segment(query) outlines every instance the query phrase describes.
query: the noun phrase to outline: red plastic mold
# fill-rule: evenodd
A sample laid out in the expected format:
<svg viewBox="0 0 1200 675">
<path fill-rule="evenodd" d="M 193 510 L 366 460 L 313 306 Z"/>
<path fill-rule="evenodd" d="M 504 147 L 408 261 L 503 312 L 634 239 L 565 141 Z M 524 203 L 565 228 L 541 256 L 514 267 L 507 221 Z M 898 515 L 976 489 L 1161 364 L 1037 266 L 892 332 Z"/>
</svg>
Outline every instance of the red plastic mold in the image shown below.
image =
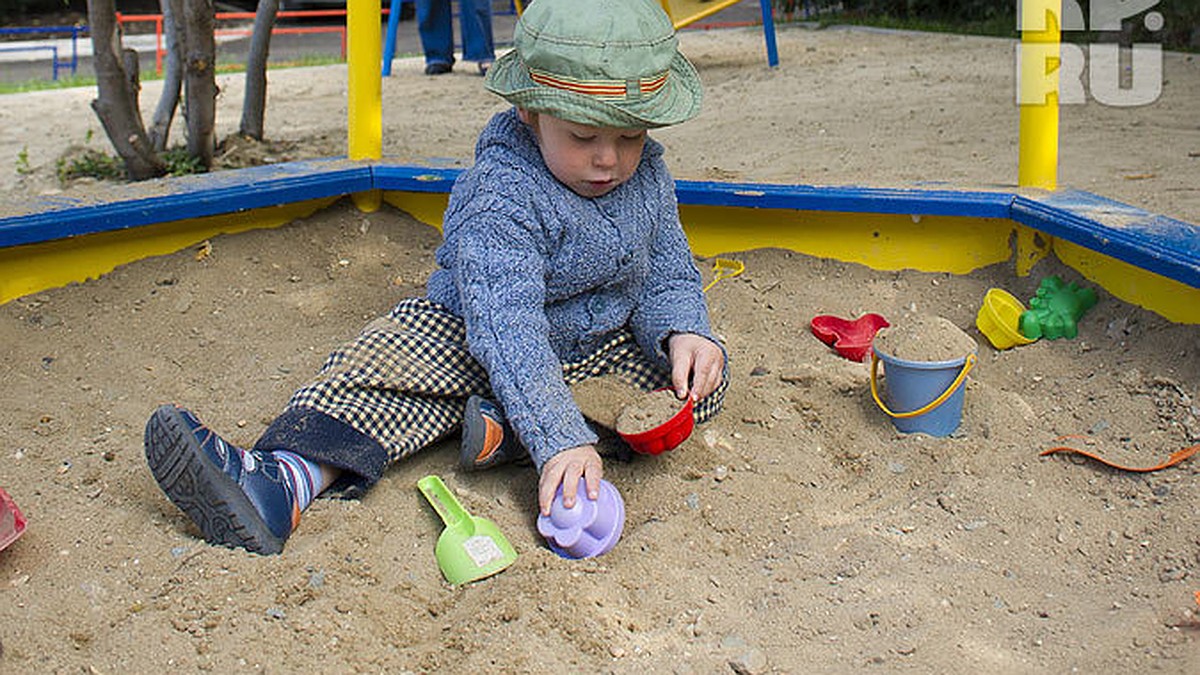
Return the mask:
<svg viewBox="0 0 1200 675">
<path fill-rule="evenodd" d="M 4 549 L 19 538 L 26 528 L 26 521 L 16 504 L 4 490 L 0 487 L 0 550 Z"/>
<path fill-rule="evenodd" d="M 678 412 L 667 421 L 649 430 L 635 434 L 620 434 L 622 438 L 636 452 L 642 454 L 657 455 L 675 448 L 684 442 L 690 435 L 694 428 L 693 405 L 692 398 L 688 397 Z"/>
<path fill-rule="evenodd" d="M 855 320 L 849 320 L 830 315 L 815 316 L 811 321 L 811 331 L 818 339 L 831 346 L 843 357 L 855 361 L 864 361 L 869 354 L 874 336 L 882 328 L 890 326 L 889 322 L 882 316 L 874 313 L 868 313 Z"/>
</svg>

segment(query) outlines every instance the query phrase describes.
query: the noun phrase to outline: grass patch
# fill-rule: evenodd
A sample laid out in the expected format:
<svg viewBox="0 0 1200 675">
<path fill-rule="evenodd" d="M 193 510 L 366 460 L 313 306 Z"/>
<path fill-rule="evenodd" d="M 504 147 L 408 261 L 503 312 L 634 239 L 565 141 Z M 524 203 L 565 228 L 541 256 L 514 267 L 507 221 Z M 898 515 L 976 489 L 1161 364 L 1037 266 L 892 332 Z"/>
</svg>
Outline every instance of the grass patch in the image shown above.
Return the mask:
<svg viewBox="0 0 1200 675">
<path fill-rule="evenodd" d="M 175 146 L 162 153 L 162 158 L 166 162 L 169 176 L 179 176 L 206 172 L 199 158 L 189 155 L 185 146 Z"/>
<path fill-rule="evenodd" d="M 6 82 L 0 83 L 0 95 L 6 94 L 23 93 L 46 90 L 64 89 L 95 85 L 95 77 L 73 75 L 53 80 L 44 80 L 38 79 L 19 82 Z"/>
<path fill-rule="evenodd" d="M 119 180 L 125 177 L 125 168 L 123 163 L 118 157 L 87 147 L 71 157 L 62 157 L 57 161 L 56 172 L 60 183 L 66 183 L 73 179 L 88 177 L 103 180 Z"/>
<path fill-rule="evenodd" d="M 66 184 L 75 179 L 86 178 L 108 181 L 124 181 L 126 177 L 126 167 L 120 157 L 92 148 L 81 147 L 58 159 L 56 163 L 56 174 L 61 184 Z M 187 148 L 181 145 L 170 148 L 160 155 L 166 164 L 168 175 L 175 176 L 204 173 L 205 170 L 199 159 L 188 154 Z M 18 170 L 21 161 L 18 157 Z"/>
</svg>

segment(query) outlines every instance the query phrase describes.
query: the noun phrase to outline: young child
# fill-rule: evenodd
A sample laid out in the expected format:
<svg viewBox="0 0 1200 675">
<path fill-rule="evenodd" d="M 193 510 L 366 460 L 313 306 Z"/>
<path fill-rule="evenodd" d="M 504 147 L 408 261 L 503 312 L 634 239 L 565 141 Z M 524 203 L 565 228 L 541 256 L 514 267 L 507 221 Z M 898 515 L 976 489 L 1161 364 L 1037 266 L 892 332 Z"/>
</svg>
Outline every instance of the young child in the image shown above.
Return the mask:
<svg viewBox="0 0 1200 675">
<path fill-rule="evenodd" d="M 726 355 L 712 335 L 698 273 L 679 222 L 673 180 L 648 129 L 678 123 L 697 115 L 702 92 L 696 71 L 679 52 L 671 23 L 655 0 L 535 0 L 517 23 L 513 50 L 493 65 L 485 85 L 516 107 L 493 117 L 478 139 L 475 164 L 454 185 L 444 220 L 444 240 L 424 298 L 406 299 L 329 357 L 315 381 L 299 390 L 250 451 L 228 444 L 182 407 L 160 406 L 149 419 L 145 435 L 146 458 L 162 490 L 197 524 L 208 541 L 265 553 L 279 552 L 311 500 L 334 482 L 356 493 L 376 482 L 389 464 L 463 428 L 462 467 L 486 468 L 527 454 L 539 472 L 538 506 L 546 515 L 560 485 L 568 508 L 575 503 L 580 476 L 590 498 L 597 498 L 604 466 L 594 445 L 597 439 L 567 387 L 590 377 L 612 376 L 646 390 L 670 386 L 679 398 L 692 397 L 697 421 L 703 422 L 720 410 L 726 383 Z"/>
</svg>

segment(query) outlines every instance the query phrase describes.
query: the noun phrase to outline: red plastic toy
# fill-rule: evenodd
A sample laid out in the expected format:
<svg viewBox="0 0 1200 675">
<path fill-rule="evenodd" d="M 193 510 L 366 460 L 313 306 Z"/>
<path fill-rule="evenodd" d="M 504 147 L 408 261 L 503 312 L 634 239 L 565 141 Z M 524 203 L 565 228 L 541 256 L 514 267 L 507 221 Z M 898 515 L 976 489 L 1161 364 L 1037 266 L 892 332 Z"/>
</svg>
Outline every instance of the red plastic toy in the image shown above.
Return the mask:
<svg viewBox="0 0 1200 675">
<path fill-rule="evenodd" d="M 693 403 L 689 396 L 681 405 L 681 409 L 667 421 L 649 430 L 634 434 L 620 434 L 621 438 L 636 452 L 642 454 L 657 455 L 677 447 L 690 436 L 694 428 Z"/>
<path fill-rule="evenodd" d="M 868 357 L 875 334 L 882 328 L 890 326 L 889 322 L 882 316 L 874 313 L 868 313 L 855 320 L 848 320 L 830 315 L 818 315 L 811 320 L 811 330 L 816 337 L 832 347 L 843 357 L 855 361 L 864 361 Z"/>
<path fill-rule="evenodd" d="M 0 550 L 4 549 L 19 538 L 26 528 L 26 521 L 12 498 L 0 487 Z"/>
</svg>

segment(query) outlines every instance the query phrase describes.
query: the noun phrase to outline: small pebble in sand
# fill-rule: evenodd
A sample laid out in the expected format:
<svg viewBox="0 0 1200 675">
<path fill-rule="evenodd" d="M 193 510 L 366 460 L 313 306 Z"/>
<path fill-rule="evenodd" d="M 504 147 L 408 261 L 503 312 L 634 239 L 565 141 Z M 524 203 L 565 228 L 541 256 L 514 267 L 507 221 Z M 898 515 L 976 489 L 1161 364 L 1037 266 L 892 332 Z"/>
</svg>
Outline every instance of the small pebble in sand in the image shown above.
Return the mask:
<svg viewBox="0 0 1200 675">
<path fill-rule="evenodd" d="M 642 433 L 650 430 L 666 422 L 683 408 L 683 402 L 677 399 L 671 390 L 660 390 L 643 394 L 625 406 L 617 420 L 616 430 L 620 433 L 628 435 Z"/>
<path fill-rule="evenodd" d="M 976 341 L 947 319 L 938 316 L 916 315 L 896 322 L 889 327 L 884 328 L 874 337 L 874 345 L 882 353 L 904 360 L 920 362 L 938 362 L 960 359 L 977 350 Z"/>
</svg>

